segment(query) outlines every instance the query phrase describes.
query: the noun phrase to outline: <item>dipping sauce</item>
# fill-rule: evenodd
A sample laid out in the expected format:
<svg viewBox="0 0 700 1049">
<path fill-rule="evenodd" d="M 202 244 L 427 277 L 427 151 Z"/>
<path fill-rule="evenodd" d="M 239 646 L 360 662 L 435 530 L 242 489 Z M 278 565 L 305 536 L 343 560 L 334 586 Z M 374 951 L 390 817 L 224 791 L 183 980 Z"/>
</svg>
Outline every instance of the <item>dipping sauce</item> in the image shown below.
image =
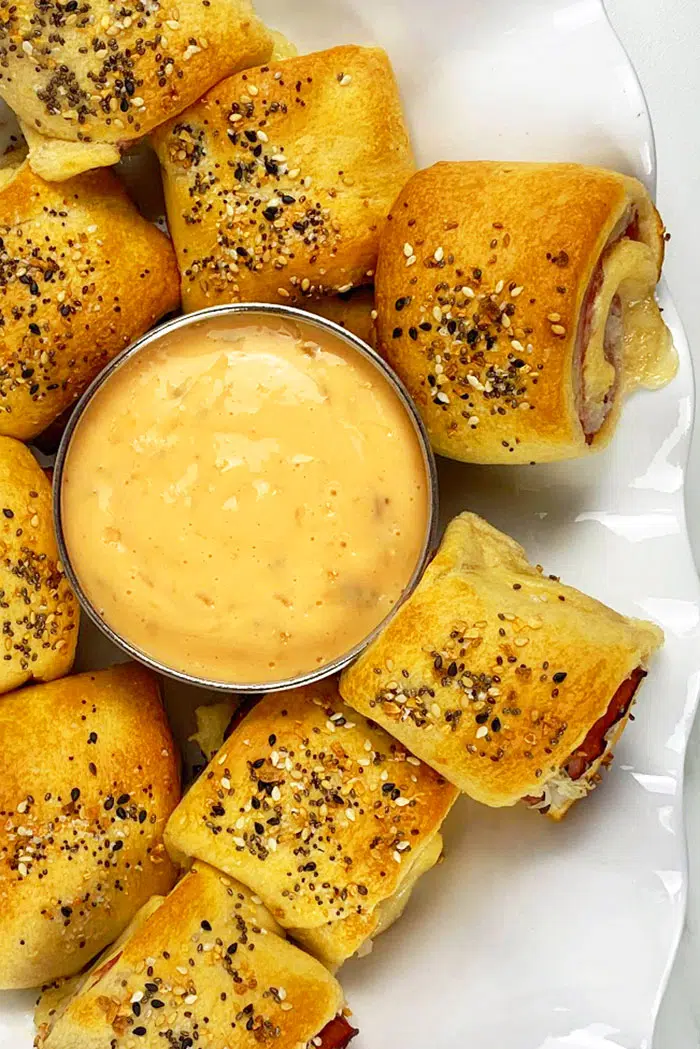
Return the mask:
<svg viewBox="0 0 700 1049">
<path fill-rule="evenodd" d="M 351 650 L 379 625 L 402 595 L 422 557 L 430 524 L 429 479 L 420 440 L 409 412 L 379 368 L 338 337 L 310 322 L 248 312 L 202 319 L 169 332 L 126 359 L 95 393 L 77 424 L 66 455 L 61 492 L 63 532 L 70 563 L 87 598 L 108 626 L 141 652 L 169 668 L 212 681 L 234 684 L 268 684 L 318 670 Z"/>
</svg>

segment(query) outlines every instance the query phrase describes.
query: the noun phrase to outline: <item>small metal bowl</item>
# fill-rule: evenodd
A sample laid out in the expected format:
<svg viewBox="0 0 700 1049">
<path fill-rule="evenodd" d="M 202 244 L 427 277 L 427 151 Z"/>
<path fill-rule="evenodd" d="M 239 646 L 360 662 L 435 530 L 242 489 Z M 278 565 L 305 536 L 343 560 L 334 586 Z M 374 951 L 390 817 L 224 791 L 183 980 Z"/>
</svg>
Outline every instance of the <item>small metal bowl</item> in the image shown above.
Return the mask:
<svg viewBox="0 0 700 1049">
<path fill-rule="evenodd" d="M 427 432 L 415 406 L 403 384 L 379 355 L 356 336 L 334 322 L 292 307 L 261 303 L 238 303 L 213 307 L 178 317 L 152 330 L 129 346 L 103 369 L 78 401 L 62 437 L 54 468 L 53 493 L 54 521 L 59 553 L 67 576 L 84 612 L 108 639 L 130 656 L 156 671 L 179 682 L 212 690 L 247 693 L 276 691 L 298 687 L 320 680 L 339 671 L 353 661 L 370 642 L 384 629 L 398 608 L 413 591 L 421 577 L 435 547 L 438 521 L 438 491 L 436 467 Z M 421 448 L 428 485 L 428 523 L 419 561 L 397 604 L 369 635 L 349 651 L 320 668 L 288 679 L 270 682 L 226 682 L 198 677 L 165 665 L 120 636 L 101 616 L 84 591 L 72 565 L 64 535 L 62 511 L 62 480 L 71 439 L 84 412 L 94 396 L 128 360 L 169 333 L 210 318 L 241 314 L 296 319 L 324 331 L 358 352 L 380 372 L 396 393 L 411 420 Z"/>
</svg>

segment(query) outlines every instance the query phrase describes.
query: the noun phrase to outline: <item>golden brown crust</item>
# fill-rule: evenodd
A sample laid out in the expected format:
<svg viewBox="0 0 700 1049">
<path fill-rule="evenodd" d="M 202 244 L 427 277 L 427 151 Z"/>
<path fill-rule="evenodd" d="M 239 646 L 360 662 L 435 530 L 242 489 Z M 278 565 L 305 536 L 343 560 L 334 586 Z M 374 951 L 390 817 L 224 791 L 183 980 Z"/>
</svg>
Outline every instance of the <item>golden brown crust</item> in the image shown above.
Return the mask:
<svg viewBox="0 0 700 1049">
<path fill-rule="evenodd" d="M 335 678 L 308 687 L 265 696 L 235 730 L 172 816 L 166 831 L 166 845 L 199 858 L 235 876 L 255 890 L 283 926 L 313 928 L 355 913 L 367 914 L 396 890 L 415 850 L 439 828 L 458 792 L 380 729 L 351 712 L 340 700 Z"/>
<path fill-rule="evenodd" d="M 396 82 L 386 54 L 380 49 L 346 46 L 276 62 L 227 79 L 210 91 L 194 106 L 156 131 L 154 141 L 163 169 L 169 223 L 181 269 L 183 305 L 186 311 L 231 301 L 270 301 L 301 305 L 306 300 L 368 283 L 374 274 L 380 233 L 392 202 L 414 168 Z"/>
<path fill-rule="evenodd" d="M 577 411 L 574 370 L 576 336 L 585 296 L 605 246 L 630 204 L 638 206 L 650 258 L 660 267 L 663 249 L 661 224 L 642 184 L 616 172 L 570 164 L 465 162 L 440 163 L 413 176 L 394 205 L 382 239 L 376 281 L 379 347 L 408 387 L 428 427 L 435 451 L 453 458 L 482 463 L 546 461 L 580 456 L 603 446 L 611 436 L 619 409 L 620 397 L 603 428 L 589 447 Z"/>
<path fill-rule="evenodd" d="M 36 1030 L 35 1045 L 36 1049 L 43 1047 L 47 1035 L 76 993 L 85 987 L 94 973 L 100 970 L 117 954 L 121 951 L 123 945 L 143 923 L 163 902 L 166 897 L 154 895 L 139 909 L 122 933 L 113 943 L 94 959 L 91 965 L 73 977 L 60 978 L 42 987 L 34 1012 L 34 1025 Z"/>
<path fill-rule="evenodd" d="M 0 352 L 0 433 L 28 440 L 38 435 L 75 401 L 95 375 L 113 356 L 179 303 L 178 270 L 169 239 L 139 215 L 117 179 L 109 170 L 96 171 L 59 184 L 47 183 L 33 173 L 26 162 L 16 168 L 13 176 L 0 189 L 2 220 L 0 224 L 0 322 L 3 334 Z"/>
<path fill-rule="evenodd" d="M 68 673 L 73 663 L 78 634 L 79 607 L 59 562 L 53 523 L 51 484 L 28 448 L 11 438 L 0 437 L 0 589 L 3 595 L 0 622 L 2 629 L 2 658 L 0 662 L 0 693 L 10 691 L 32 680 L 49 681 Z"/>
<path fill-rule="evenodd" d="M 618 687 L 638 666 L 644 666 L 664 637 L 654 624 L 628 618 L 531 567 L 521 546 L 474 515 L 464 513 L 449 524 L 442 546 L 418 587 L 375 643 L 342 675 L 340 687 L 345 701 L 364 715 L 373 718 L 472 798 L 492 806 L 512 805 L 525 795 L 535 795 L 584 739 L 592 725 L 605 712 Z"/>
<path fill-rule="evenodd" d="M 137 12 L 118 11 L 106 0 L 81 0 L 74 12 L 69 5 L 53 10 L 37 8 L 33 0 L 20 0 L 4 10 L 0 54 L 0 93 L 28 128 L 44 137 L 35 160 L 44 176 L 61 179 L 99 164 L 114 164 L 114 153 L 189 106 L 207 89 L 235 71 L 266 60 L 272 51 L 272 37 L 255 16 L 250 0 L 187 0 L 140 6 Z"/>
<path fill-rule="evenodd" d="M 106 670 L 69 677 L 55 683 L 27 688 L 0 700 L 0 747 L 4 769 L 0 787 L 0 939 L 4 946 L 0 962 L 0 988 L 29 987 L 76 972 L 119 934 L 152 893 L 169 891 L 176 873 L 161 843 L 164 824 L 179 799 L 178 761 L 154 674 L 132 663 Z"/>
<path fill-rule="evenodd" d="M 99 1045 L 117 1047 L 138 1045 L 150 1049 L 163 1046 L 163 1030 L 173 1031 L 173 1044 L 227 1045 L 228 1049 L 245 1049 L 270 1042 L 280 1049 L 297 1049 L 312 1040 L 343 1006 L 342 989 L 321 964 L 271 932 L 265 932 L 243 886 L 201 863 L 178 884 L 158 909 L 128 938 L 114 964 L 96 982 L 90 980 L 69 1004 L 46 1039 L 46 1049 L 85 1049 Z"/>
</svg>

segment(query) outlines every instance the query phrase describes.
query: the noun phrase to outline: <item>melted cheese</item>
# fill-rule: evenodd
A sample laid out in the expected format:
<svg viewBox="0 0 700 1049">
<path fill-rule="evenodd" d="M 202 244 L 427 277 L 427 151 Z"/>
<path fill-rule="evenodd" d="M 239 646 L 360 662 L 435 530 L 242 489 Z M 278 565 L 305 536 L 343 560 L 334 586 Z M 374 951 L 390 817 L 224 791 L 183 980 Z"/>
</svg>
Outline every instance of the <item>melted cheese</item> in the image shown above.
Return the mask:
<svg viewBox="0 0 700 1049">
<path fill-rule="evenodd" d="M 624 385 L 627 392 L 637 388 L 658 389 L 672 380 L 678 370 L 678 358 L 671 335 L 662 318 L 661 313 L 652 294 L 638 299 L 631 299 L 624 309 Z"/>
<path fill-rule="evenodd" d="M 624 239 L 612 245 L 603 256 L 603 282 L 594 302 L 590 338 L 583 357 L 583 386 L 586 403 L 602 406 L 617 386 L 616 364 L 623 368 L 622 387 L 627 391 L 641 385 L 652 389 L 669 382 L 677 370 L 677 357 L 670 334 L 663 321 L 654 296 L 658 273 L 653 253 L 646 243 Z M 617 296 L 621 309 L 620 333 L 615 332 L 614 302 Z M 616 349 L 612 356 L 610 350 L 611 340 Z"/>
<path fill-rule="evenodd" d="M 196 732 L 190 736 L 189 740 L 197 744 L 201 750 L 206 760 L 210 761 L 223 744 L 226 730 L 235 711 L 239 704 L 239 700 L 231 698 L 215 704 L 201 706 L 196 708 L 195 715 L 197 726 Z"/>
<path fill-rule="evenodd" d="M 442 836 L 437 832 L 419 854 L 394 894 L 378 905 L 379 922 L 372 936 L 372 940 L 384 932 L 396 921 L 400 918 L 407 904 L 411 894 L 420 877 L 436 865 L 442 853 L 443 845 Z"/>
</svg>

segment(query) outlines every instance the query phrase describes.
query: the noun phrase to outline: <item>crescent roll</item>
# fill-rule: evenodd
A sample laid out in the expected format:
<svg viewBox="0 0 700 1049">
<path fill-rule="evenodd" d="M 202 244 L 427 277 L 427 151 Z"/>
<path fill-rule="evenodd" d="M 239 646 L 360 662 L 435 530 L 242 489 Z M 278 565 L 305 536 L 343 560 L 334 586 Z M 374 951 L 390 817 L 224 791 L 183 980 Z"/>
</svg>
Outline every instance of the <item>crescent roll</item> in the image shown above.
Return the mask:
<svg viewBox="0 0 700 1049">
<path fill-rule="evenodd" d="M 659 215 L 641 182 L 615 172 L 569 164 L 443 162 L 414 176 L 394 205 L 382 239 L 376 282 L 379 348 L 406 384 L 425 421 L 435 451 L 450 458 L 477 463 L 526 463 L 570 459 L 604 447 L 613 435 L 625 392 L 638 385 L 654 388 L 673 378 L 678 360 L 654 297 L 663 257 L 664 231 Z"/>
<path fill-rule="evenodd" d="M 440 827 L 459 792 L 380 729 L 350 711 L 341 701 L 333 679 L 304 688 L 267 695 L 244 717 L 170 818 L 165 841 L 170 850 L 199 858 L 237 878 L 257 893 L 281 925 L 330 967 L 334 969 L 398 916 L 418 875 L 438 861 L 441 852 Z"/>
<path fill-rule="evenodd" d="M 78 635 L 79 607 L 60 564 L 53 523 L 51 483 L 28 448 L 11 438 L 0 437 L 0 593 L 0 623 L 2 627 L 0 670 L 0 693 L 7 692 L 31 681 L 50 681 L 68 673 L 73 663 Z"/>
<path fill-rule="evenodd" d="M 204 864 L 197 864 L 164 900 L 156 900 L 139 916 L 120 944 L 107 953 L 41 1027 L 38 1045 L 51 1049 L 123 1049 L 137 1045 L 149 1049 L 202 1045 L 241 1049 L 272 1043 L 278 1049 L 299 1049 L 304 1046 L 343 1049 L 356 1032 L 343 1016 L 343 993 L 337 982 L 318 962 L 276 935 L 278 928 L 257 900 L 241 885 Z"/>
<path fill-rule="evenodd" d="M 178 271 L 169 239 L 141 216 L 112 172 L 97 171 L 55 185 L 40 179 L 20 157 L 15 164 L 0 171 L 0 265 L 4 279 L 0 283 L 0 433 L 30 441 L 44 430 L 74 402 L 102 368 L 116 354 L 179 303 Z"/>
<path fill-rule="evenodd" d="M 179 800 L 178 760 L 161 701 L 157 678 L 134 663 L 65 678 L 58 682 L 26 688 L 0 700 L 0 752 L 4 761 L 0 788 L 0 940 L 4 946 L 0 962 L 0 989 L 30 987 L 76 973 L 98 952 L 115 939 L 152 894 L 168 892 L 177 874 L 162 844 L 163 825 Z"/>
<path fill-rule="evenodd" d="M 439 551 L 411 598 L 405 603 L 382 634 L 341 677 L 340 689 L 346 703 L 382 726 L 473 799 L 493 807 L 508 806 L 522 800 L 557 819 L 598 783 L 598 770 L 612 759 L 612 749 L 623 729 L 651 655 L 663 642 L 662 630 L 650 623 L 625 617 L 531 566 L 521 546 L 474 515 L 464 512 L 449 525 Z"/>
<path fill-rule="evenodd" d="M 181 271 L 183 306 L 186 312 L 231 301 L 272 301 L 293 305 L 369 283 L 375 270 L 380 233 L 394 198 L 415 169 L 396 82 L 386 53 L 376 48 L 345 46 L 275 62 L 225 79 L 179 117 L 158 129 L 152 138 L 162 164 L 168 220 Z"/>
<path fill-rule="evenodd" d="M 117 163 L 123 150 L 161 123 L 186 108 L 214 83 L 240 69 L 267 60 L 273 48 L 272 37 L 255 16 L 250 0 L 198 0 L 118 8 L 107 0 L 71 1 L 55 6 L 38 6 L 31 0 L 19 0 L 4 9 L 0 33 L 0 95 L 18 115 L 30 147 L 30 163 L 35 171 L 48 180 L 61 180 L 89 169 Z"/>
</svg>

